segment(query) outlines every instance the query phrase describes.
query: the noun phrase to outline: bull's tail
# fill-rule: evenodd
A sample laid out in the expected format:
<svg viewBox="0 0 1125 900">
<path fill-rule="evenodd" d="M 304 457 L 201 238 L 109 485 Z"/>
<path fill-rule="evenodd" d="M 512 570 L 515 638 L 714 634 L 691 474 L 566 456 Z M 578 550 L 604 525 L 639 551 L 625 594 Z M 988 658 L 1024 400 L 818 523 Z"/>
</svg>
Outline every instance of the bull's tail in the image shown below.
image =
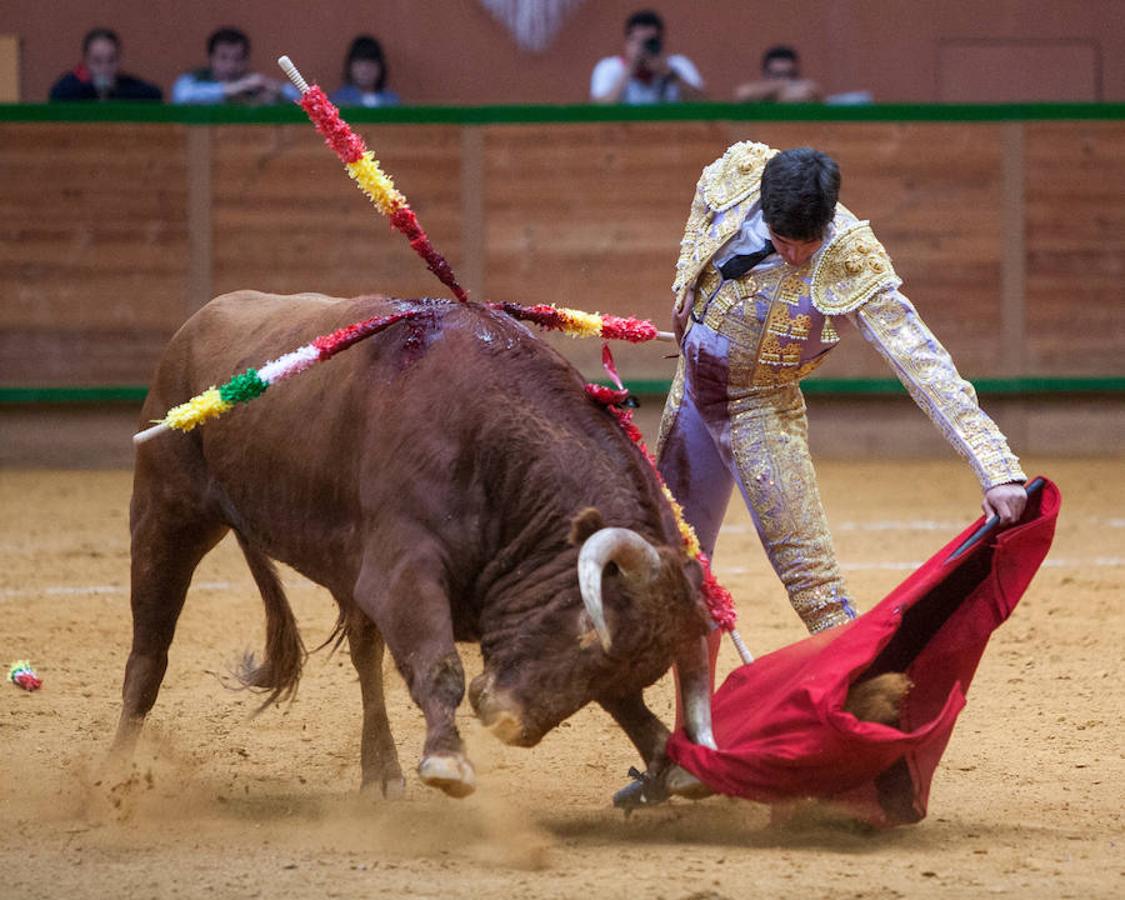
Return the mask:
<svg viewBox="0 0 1125 900">
<path fill-rule="evenodd" d="M 245 655 L 235 675 L 243 687 L 268 693 L 258 712 L 277 702 L 288 700 L 295 695 L 307 654 L 293 613 L 283 589 L 274 562 L 249 544 L 242 535 L 236 532 L 237 539 L 262 597 L 266 614 L 266 641 L 265 656 L 261 664 L 257 664 L 252 652 Z"/>
</svg>

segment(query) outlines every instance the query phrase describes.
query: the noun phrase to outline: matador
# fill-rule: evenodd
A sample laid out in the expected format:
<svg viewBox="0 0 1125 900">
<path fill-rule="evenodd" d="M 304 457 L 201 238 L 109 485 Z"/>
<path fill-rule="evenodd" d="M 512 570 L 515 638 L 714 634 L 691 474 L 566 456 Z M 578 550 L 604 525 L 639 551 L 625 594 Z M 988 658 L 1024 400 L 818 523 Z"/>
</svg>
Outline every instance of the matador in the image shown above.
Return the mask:
<svg viewBox="0 0 1125 900">
<path fill-rule="evenodd" d="M 770 561 L 786 589 L 792 605 L 811 633 L 830 628 L 855 616 L 835 555 L 807 443 L 806 407 L 798 382 L 817 368 L 840 339 L 840 320 L 847 319 L 882 355 L 914 399 L 972 468 L 984 491 L 984 510 L 1006 522 L 1016 522 L 1025 504 L 1024 475 L 1003 434 L 979 406 L 973 387 L 959 375 L 951 358 L 903 294 L 890 258 L 869 225 L 837 201 L 840 177 L 835 161 L 810 147 L 779 152 L 761 143 L 741 142 L 702 171 L 685 228 L 674 283 L 676 331 L 682 353 L 662 419 L 658 444 L 659 469 L 710 555 L 734 484 L 738 484 Z"/>
</svg>

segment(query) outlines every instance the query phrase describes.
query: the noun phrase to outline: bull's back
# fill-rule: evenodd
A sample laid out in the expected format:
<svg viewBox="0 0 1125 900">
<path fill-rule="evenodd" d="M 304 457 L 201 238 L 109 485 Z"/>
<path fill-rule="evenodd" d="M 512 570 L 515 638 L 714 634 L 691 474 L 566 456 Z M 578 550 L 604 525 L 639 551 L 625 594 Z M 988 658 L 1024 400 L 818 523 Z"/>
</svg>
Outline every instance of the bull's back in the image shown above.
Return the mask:
<svg viewBox="0 0 1125 900">
<path fill-rule="evenodd" d="M 345 324 L 390 310 L 391 301 L 377 297 L 348 300 L 310 293 L 285 296 L 249 291 L 238 291 L 217 297 L 188 319 L 172 338 L 158 365 L 143 412 L 144 420 L 160 418 L 167 409 L 251 366 L 256 367 Z"/>
<path fill-rule="evenodd" d="M 191 492 L 205 499 L 215 513 L 275 557 L 317 579 L 317 560 L 353 558 L 374 514 L 415 518 L 407 524 L 432 535 L 474 515 L 478 493 L 449 474 L 476 470 L 472 458 L 481 444 L 503 447 L 514 407 L 521 421 L 547 405 L 557 414 L 556 401 L 508 404 L 504 394 L 560 383 L 585 414 L 592 414 L 576 372 L 546 345 L 507 317 L 475 306 L 373 297 L 345 300 L 318 295 L 281 296 L 241 291 L 217 298 L 192 317 L 173 338 L 161 362 L 144 411 L 145 420 L 158 419 L 170 408 L 250 367 L 255 368 L 340 327 L 371 317 L 413 309 L 420 314 L 414 322 L 401 322 L 294 377 L 186 435 L 173 431 L 143 445 L 138 450 L 138 477 L 162 479 L 191 472 Z"/>
</svg>

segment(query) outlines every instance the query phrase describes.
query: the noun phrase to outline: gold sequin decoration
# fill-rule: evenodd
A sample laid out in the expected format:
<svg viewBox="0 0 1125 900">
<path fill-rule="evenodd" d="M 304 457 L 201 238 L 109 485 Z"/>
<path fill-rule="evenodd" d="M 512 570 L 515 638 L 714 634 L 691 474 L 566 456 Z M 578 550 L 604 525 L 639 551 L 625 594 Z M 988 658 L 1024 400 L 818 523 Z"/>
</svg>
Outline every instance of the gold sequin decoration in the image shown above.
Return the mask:
<svg viewBox="0 0 1125 900">
<path fill-rule="evenodd" d="M 771 306 L 767 321 L 766 330 L 768 334 L 782 336 L 788 336 L 790 332 L 790 324 L 791 320 L 787 311 L 784 307 L 775 304 Z"/>
<path fill-rule="evenodd" d="M 799 305 L 803 296 L 808 294 L 808 286 L 804 278 L 795 273 L 787 275 L 781 280 L 777 293 L 777 300 L 792 306 Z"/>
<path fill-rule="evenodd" d="M 758 362 L 764 365 L 773 366 L 794 367 L 799 365 L 801 360 L 801 344 L 790 342 L 782 343 L 776 335 L 769 334 L 763 338 L 759 352 Z"/>
<path fill-rule="evenodd" d="M 764 144 L 746 141 L 731 145 L 720 159 L 706 167 L 703 174 L 705 201 L 714 211 L 721 212 L 759 192 L 761 175 L 766 164 L 778 151 Z"/>
<path fill-rule="evenodd" d="M 812 275 L 811 290 L 813 304 L 824 315 L 842 315 L 855 311 L 878 291 L 887 287 L 898 287 L 901 283 L 894 270 L 889 256 L 874 235 L 867 221 L 858 221 L 838 231 L 831 243 L 823 252 Z"/>
<path fill-rule="evenodd" d="M 853 320 L 866 339 L 888 360 L 915 401 L 942 432 L 953 447 L 967 459 L 984 488 L 1025 479 L 1017 458 L 1010 450 L 1004 436 L 990 417 L 981 410 L 972 385 L 960 377 L 949 354 L 920 318 L 909 300 L 896 290 L 880 292 L 860 309 Z"/>
<path fill-rule="evenodd" d="M 675 374 L 668 394 L 660 423 L 656 449 L 656 457 L 659 458 L 683 401 L 685 372 L 685 359 L 682 352 L 679 357 Z"/>
<path fill-rule="evenodd" d="M 788 593 L 791 603 L 810 631 L 818 631 L 847 620 L 842 603 L 846 590 L 836 559 L 808 447 L 804 400 L 796 384 L 769 391 L 735 393 L 728 405 L 732 451 L 746 495 L 753 508 L 763 547 Z"/>
</svg>

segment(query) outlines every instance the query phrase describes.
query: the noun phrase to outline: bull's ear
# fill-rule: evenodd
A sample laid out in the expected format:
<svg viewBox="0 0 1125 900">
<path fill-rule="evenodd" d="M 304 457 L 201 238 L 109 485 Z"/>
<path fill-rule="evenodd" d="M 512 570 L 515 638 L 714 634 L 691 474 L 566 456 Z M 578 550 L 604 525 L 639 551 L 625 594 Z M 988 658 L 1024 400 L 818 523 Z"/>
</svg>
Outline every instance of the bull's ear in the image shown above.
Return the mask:
<svg viewBox="0 0 1125 900">
<path fill-rule="evenodd" d="M 586 507 L 577 513 L 572 520 L 568 539 L 571 546 L 581 546 L 592 534 L 605 527 L 605 522 L 600 512 L 595 507 Z"/>
<path fill-rule="evenodd" d="M 704 575 L 702 566 L 696 559 L 688 559 L 683 565 L 685 575 L 689 583 L 696 593 L 701 593 L 704 581 Z"/>
</svg>

